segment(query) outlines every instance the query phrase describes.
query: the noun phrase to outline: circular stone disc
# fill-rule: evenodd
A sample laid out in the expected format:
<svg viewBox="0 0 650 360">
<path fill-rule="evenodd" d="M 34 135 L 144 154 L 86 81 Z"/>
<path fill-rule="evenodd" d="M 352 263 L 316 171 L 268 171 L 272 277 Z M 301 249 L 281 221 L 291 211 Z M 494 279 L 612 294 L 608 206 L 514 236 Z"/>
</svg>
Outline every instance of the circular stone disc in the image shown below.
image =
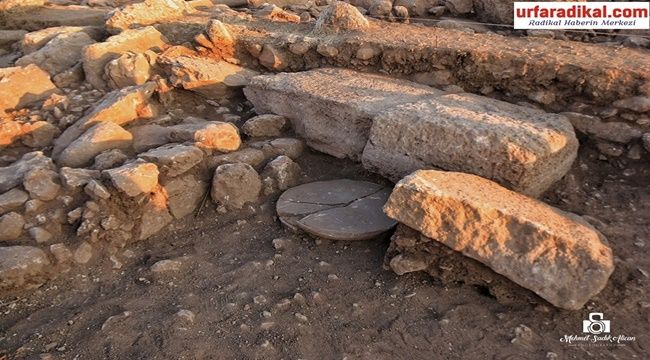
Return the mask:
<svg viewBox="0 0 650 360">
<path fill-rule="evenodd" d="M 364 240 L 373 238 L 391 229 L 397 223 L 385 215 L 382 208 L 391 193 L 391 189 L 375 183 L 345 179 L 322 181 L 305 184 L 292 188 L 283 193 L 278 200 L 276 207 L 278 215 L 283 223 L 294 230 L 299 229 L 316 236 L 333 240 Z"/>
</svg>

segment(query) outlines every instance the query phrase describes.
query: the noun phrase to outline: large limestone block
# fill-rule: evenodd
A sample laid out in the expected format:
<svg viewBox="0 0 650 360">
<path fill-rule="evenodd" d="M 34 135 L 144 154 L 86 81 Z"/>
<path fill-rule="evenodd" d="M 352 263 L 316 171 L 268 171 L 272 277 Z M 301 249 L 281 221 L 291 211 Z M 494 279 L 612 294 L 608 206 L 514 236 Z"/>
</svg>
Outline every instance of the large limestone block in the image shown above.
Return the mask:
<svg viewBox="0 0 650 360">
<path fill-rule="evenodd" d="M 506 189 L 491 181 L 469 174 L 428 170 L 420 170 L 406 177 L 397 184 L 384 208 L 388 216 L 451 248 L 485 264 L 496 272 L 529 289 L 556 306 L 568 309 L 579 309 L 593 296 L 602 290 L 614 268 L 613 255 L 604 238 L 600 233 L 579 217 Z"/>
<path fill-rule="evenodd" d="M 91 83 L 96 88 L 104 90 L 108 89 L 107 84 L 102 77 L 107 63 L 123 54 L 127 52 L 143 52 L 147 50 L 164 49 L 167 45 L 167 39 L 157 30 L 152 25 L 144 28 L 132 30 L 127 30 L 117 35 L 110 37 L 104 42 L 93 44 L 86 47 L 83 52 L 83 66 L 87 81 Z"/>
<path fill-rule="evenodd" d="M 367 141 L 373 117 L 381 112 L 394 106 L 440 95 L 440 92 L 429 87 L 380 75 L 363 73 L 349 70 L 328 68 L 296 73 L 287 73 L 259 76 L 252 79 L 250 84 L 244 90 L 247 97 L 254 105 L 257 113 L 274 113 L 290 119 L 297 134 L 306 139 L 308 145 L 317 150 L 341 158 L 348 157 L 358 161 Z"/>
<path fill-rule="evenodd" d="M 438 168 L 475 174 L 495 181 L 511 189 L 530 196 L 539 196 L 553 183 L 566 174 L 577 155 L 578 143 L 571 124 L 565 117 L 470 94 L 455 94 L 398 106 L 375 117 L 370 134 L 370 139 L 363 153 L 363 162 L 365 167 L 396 181 L 417 169 Z"/>
</svg>

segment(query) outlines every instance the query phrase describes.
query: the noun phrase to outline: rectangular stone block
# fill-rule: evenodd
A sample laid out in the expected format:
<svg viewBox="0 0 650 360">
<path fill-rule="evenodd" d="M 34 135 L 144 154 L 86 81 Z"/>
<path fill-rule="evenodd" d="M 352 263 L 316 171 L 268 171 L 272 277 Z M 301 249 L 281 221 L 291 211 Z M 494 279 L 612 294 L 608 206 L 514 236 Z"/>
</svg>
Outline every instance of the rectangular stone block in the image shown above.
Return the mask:
<svg viewBox="0 0 650 360">
<path fill-rule="evenodd" d="M 306 140 L 309 146 L 319 151 L 341 158 L 348 157 L 355 160 L 360 160 L 363 149 L 367 141 L 373 117 L 382 111 L 397 105 L 442 95 L 442 92 L 426 86 L 381 75 L 371 74 L 342 69 L 326 68 L 297 73 L 286 73 L 255 77 L 244 90 L 247 97 L 254 105 L 257 113 L 274 113 L 290 119 L 297 134 Z"/>
<path fill-rule="evenodd" d="M 579 309 L 593 296 L 602 290 L 614 268 L 613 254 L 602 235 L 578 216 L 547 205 L 536 200 L 506 189 L 493 182 L 471 174 L 425 170 L 420 170 L 406 177 L 397 184 L 384 208 L 388 216 L 453 249 L 484 264 L 523 287 L 531 290 L 557 307 L 568 309 Z"/>
<path fill-rule="evenodd" d="M 539 196 L 552 184 L 566 174 L 577 155 L 578 143 L 572 125 L 565 117 L 484 97 L 468 94 L 452 94 L 397 106 L 379 114 L 374 119 L 369 141 L 364 151 L 362 162 L 367 169 L 381 174 L 395 181 L 418 169 L 441 169 L 475 174 L 495 181 L 513 190 L 535 197 Z"/>
</svg>

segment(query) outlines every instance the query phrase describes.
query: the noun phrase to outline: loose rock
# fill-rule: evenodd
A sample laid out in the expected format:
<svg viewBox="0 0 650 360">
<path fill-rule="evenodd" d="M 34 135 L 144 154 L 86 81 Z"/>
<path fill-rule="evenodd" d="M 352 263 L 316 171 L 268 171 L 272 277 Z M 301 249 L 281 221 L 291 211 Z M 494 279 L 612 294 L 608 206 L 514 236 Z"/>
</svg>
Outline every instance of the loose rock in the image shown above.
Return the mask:
<svg viewBox="0 0 650 360">
<path fill-rule="evenodd" d="M 520 285 L 533 291 L 556 306 L 568 309 L 579 309 L 594 295 L 603 289 L 614 267 L 612 252 L 602 235 L 579 217 L 508 190 L 488 180 L 469 174 L 421 170 L 409 175 L 397 184 L 384 208 L 388 216 L 468 256 L 481 262 Z M 452 218 L 444 214 L 455 214 Z"/>
<path fill-rule="evenodd" d="M 198 147 L 178 144 L 170 144 L 150 150 L 137 156 L 140 158 L 153 163 L 157 165 L 161 174 L 165 176 L 174 177 L 184 173 L 199 163 L 203 158 L 203 153 Z"/>
<path fill-rule="evenodd" d="M 20 189 L 14 188 L 0 195 L 0 215 L 17 209 L 21 207 L 29 198 L 28 194 Z"/>
<path fill-rule="evenodd" d="M 220 165 L 215 171 L 212 183 L 211 197 L 214 202 L 230 208 L 241 209 L 245 203 L 256 202 L 262 187 L 261 179 L 256 171 L 250 165 L 241 163 Z"/>
<path fill-rule="evenodd" d="M 49 201 L 54 199 L 59 193 L 61 186 L 57 183 L 58 175 L 55 171 L 49 169 L 37 168 L 26 173 L 23 182 L 23 186 L 29 193 L 32 198 L 38 199 L 44 201 Z"/>
<path fill-rule="evenodd" d="M 84 134 L 74 141 L 62 151 L 58 159 L 59 165 L 70 167 L 80 167 L 88 165 L 95 157 L 106 150 L 117 149 L 126 149 L 130 147 L 132 142 L 132 135 L 120 126 L 112 122 L 100 122 L 87 130 Z"/>
<path fill-rule="evenodd" d="M 21 236 L 25 222 L 23 216 L 15 212 L 10 212 L 0 217 L 0 241 L 11 241 L 16 239 Z"/>
<path fill-rule="evenodd" d="M 0 290 L 21 289 L 27 289 L 39 287 L 47 280 L 50 262 L 45 252 L 37 248 L 28 246 L 12 246 L 8 247 L 0 247 Z"/>
<path fill-rule="evenodd" d="M 131 197 L 133 197 L 143 193 L 150 193 L 157 185 L 159 172 L 157 167 L 155 164 L 142 161 L 136 161 L 114 169 L 106 170 L 103 172 L 112 182 L 115 187 Z"/>
<path fill-rule="evenodd" d="M 264 115 L 258 115 L 246 121 L 242 127 L 242 131 L 247 135 L 253 137 L 275 137 L 280 136 L 286 123 L 286 118 L 277 115 L 269 114 Z"/>
</svg>

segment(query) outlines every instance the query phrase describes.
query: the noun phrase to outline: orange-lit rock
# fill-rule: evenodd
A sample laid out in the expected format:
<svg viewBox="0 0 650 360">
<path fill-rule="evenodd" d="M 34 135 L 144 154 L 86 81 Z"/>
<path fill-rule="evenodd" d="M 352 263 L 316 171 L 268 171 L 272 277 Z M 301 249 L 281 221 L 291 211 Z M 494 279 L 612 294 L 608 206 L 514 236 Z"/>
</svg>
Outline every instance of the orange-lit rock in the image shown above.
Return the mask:
<svg viewBox="0 0 650 360">
<path fill-rule="evenodd" d="M 602 235 L 578 216 L 558 209 L 506 189 L 491 181 L 469 174 L 422 170 L 409 175 L 397 184 L 384 208 L 388 216 L 465 255 L 481 262 L 520 285 L 533 291 L 557 307 L 569 309 L 579 309 L 593 296 L 602 290 L 614 268 L 613 254 Z"/>
</svg>

